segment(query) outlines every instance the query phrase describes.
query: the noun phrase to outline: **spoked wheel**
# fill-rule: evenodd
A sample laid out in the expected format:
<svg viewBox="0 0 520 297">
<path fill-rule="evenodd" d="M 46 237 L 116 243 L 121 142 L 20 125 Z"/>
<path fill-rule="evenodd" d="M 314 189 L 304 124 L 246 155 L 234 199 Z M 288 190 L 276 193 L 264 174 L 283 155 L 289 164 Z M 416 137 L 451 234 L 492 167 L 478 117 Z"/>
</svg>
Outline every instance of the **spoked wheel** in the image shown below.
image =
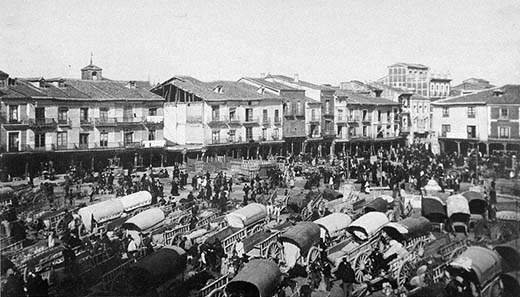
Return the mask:
<svg viewBox="0 0 520 297">
<path fill-rule="evenodd" d="M 354 269 L 356 272 L 356 279 L 358 282 L 362 282 L 363 275 L 363 271 L 365 271 L 369 273 L 371 273 L 372 267 L 372 258 L 371 260 L 370 255 L 367 251 L 367 253 L 361 253 L 356 256 L 354 263 Z"/>
<path fill-rule="evenodd" d="M 226 296 L 224 290 L 225 286 L 221 286 L 223 287 L 217 288 L 215 289 L 208 294 L 207 297 L 222 297 Z"/>
<path fill-rule="evenodd" d="M 425 247 L 426 244 L 424 240 L 420 239 L 420 240 L 416 242 L 411 252 L 413 254 L 417 257 L 421 257 L 424 255 Z"/>
<path fill-rule="evenodd" d="M 306 207 L 304 207 L 301 212 L 301 216 L 302 220 L 305 220 L 311 216 L 310 210 Z"/>
<path fill-rule="evenodd" d="M 282 249 L 282 247 L 280 243 L 276 242 L 273 242 L 268 246 L 267 251 L 267 255 L 266 255 L 268 259 L 278 259 L 279 261 L 283 260 Z"/>
<path fill-rule="evenodd" d="M 318 248 L 314 246 L 309 250 L 307 257 L 307 265 L 311 265 L 310 264 L 315 262 L 319 259 L 320 253 Z"/>
<path fill-rule="evenodd" d="M 190 215 L 187 215 L 180 217 L 178 221 L 179 226 L 180 225 L 184 225 L 188 224 L 191 218 L 191 216 Z"/>
<path fill-rule="evenodd" d="M 397 272 L 397 282 L 399 287 L 400 287 L 404 286 L 409 279 L 413 276 L 414 272 L 414 268 L 412 264 L 411 263 L 407 261 L 403 261 L 400 266 Z"/>
</svg>

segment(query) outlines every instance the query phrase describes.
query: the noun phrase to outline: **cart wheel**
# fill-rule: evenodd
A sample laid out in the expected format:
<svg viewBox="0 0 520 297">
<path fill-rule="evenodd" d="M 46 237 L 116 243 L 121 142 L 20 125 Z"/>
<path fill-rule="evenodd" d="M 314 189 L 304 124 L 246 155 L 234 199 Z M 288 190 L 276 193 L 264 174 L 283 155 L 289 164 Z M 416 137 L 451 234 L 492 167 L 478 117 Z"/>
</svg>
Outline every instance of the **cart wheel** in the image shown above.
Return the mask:
<svg viewBox="0 0 520 297">
<path fill-rule="evenodd" d="M 412 264 L 407 261 L 403 261 L 397 272 L 397 281 L 398 287 L 401 287 L 405 285 L 409 278 L 413 275 L 414 271 L 414 268 Z"/>
<path fill-rule="evenodd" d="M 367 251 L 366 253 L 359 253 L 356 257 L 354 261 L 354 268 L 356 272 L 356 279 L 358 282 L 362 282 L 363 272 L 361 271 L 365 270 L 369 272 L 367 273 L 371 273 L 372 267 L 372 258 L 371 260 L 370 255 Z"/>
<path fill-rule="evenodd" d="M 420 240 L 416 242 L 412 249 L 411 253 L 414 254 L 416 255 L 414 256 L 422 257 L 424 254 L 425 249 L 425 245 L 426 245 L 424 240 L 420 239 Z"/>
<path fill-rule="evenodd" d="M 309 217 L 311 216 L 309 212 L 310 212 L 307 207 L 304 207 L 301 212 L 301 219 L 304 221 Z"/>
<path fill-rule="evenodd" d="M 307 257 L 307 265 L 309 265 L 312 263 L 313 263 L 319 259 L 319 257 L 320 253 L 318 248 L 314 246 L 309 250 Z"/>
<path fill-rule="evenodd" d="M 266 255 L 268 259 L 275 259 L 282 260 L 282 248 L 278 242 L 273 242 L 268 246 Z"/>
</svg>

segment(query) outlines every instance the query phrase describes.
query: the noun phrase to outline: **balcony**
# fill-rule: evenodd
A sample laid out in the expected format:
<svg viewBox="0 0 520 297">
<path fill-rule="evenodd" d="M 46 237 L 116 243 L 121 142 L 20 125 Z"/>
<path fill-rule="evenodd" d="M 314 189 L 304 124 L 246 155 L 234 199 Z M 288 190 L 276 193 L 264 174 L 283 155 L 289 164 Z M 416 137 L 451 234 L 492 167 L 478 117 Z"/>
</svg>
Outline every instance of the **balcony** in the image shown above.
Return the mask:
<svg viewBox="0 0 520 297">
<path fill-rule="evenodd" d="M 57 122 L 58 126 L 62 127 L 71 126 L 71 121 L 72 123 L 71 119 L 58 119 L 58 124 Z"/>
<path fill-rule="evenodd" d="M 90 127 L 94 126 L 94 121 L 91 119 L 87 118 L 83 118 L 81 119 L 80 120 L 80 126 L 83 127 Z"/>
<path fill-rule="evenodd" d="M 365 122 L 372 122 L 372 116 L 368 115 L 364 117 L 363 117 L 362 121 Z"/>
<path fill-rule="evenodd" d="M 317 124 L 321 123 L 321 118 L 317 117 L 319 116 L 313 116 L 315 117 L 311 117 L 309 120 L 310 123 L 317 123 Z"/>
<path fill-rule="evenodd" d="M 143 124 L 145 123 L 145 118 L 143 117 L 123 117 L 121 118 L 116 118 L 116 124 L 119 126 L 133 126 Z"/>
<path fill-rule="evenodd" d="M 246 118 L 243 122 L 244 125 L 258 125 L 260 123 L 260 119 L 255 117 L 246 117 Z"/>
<path fill-rule="evenodd" d="M 117 124 L 117 118 L 113 117 L 101 117 L 95 119 L 95 125 L 99 127 L 105 127 L 116 126 Z"/>
<path fill-rule="evenodd" d="M 272 122 L 271 121 L 269 117 L 263 117 L 262 120 L 262 124 L 264 125 L 268 125 Z"/>
<path fill-rule="evenodd" d="M 123 144 L 125 148 L 139 148 L 143 147 L 142 143 L 140 142 L 124 142 L 124 144 Z"/>
<path fill-rule="evenodd" d="M 350 123 L 358 123 L 360 120 L 359 116 L 352 116 L 350 117 L 349 117 L 347 121 Z"/>
<path fill-rule="evenodd" d="M 164 117 L 162 116 L 147 116 L 144 118 L 144 122 L 146 126 L 151 127 L 156 127 L 160 128 L 163 127 L 164 123 Z"/>
<path fill-rule="evenodd" d="M 237 116 L 232 116 L 234 117 L 230 117 L 229 120 L 229 124 L 234 125 L 240 125 L 241 123 L 241 121 L 239 117 Z"/>
<path fill-rule="evenodd" d="M 29 122 L 28 120 L 24 119 L 8 119 L 5 114 L 1 114 L 3 115 L 0 115 L 1 122 L 6 130 L 19 129 L 21 129 L 25 127 L 23 126 L 28 126 Z"/>
<path fill-rule="evenodd" d="M 155 148 L 164 147 L 166 144 L 165 140 L 144 140 L 146 141 L 142 141 L 142 146 L 146 148 Z"/>
<path fill-rule="evenodd" d="M 281 125 L 281 118 L 279 117 L 275 117 L 274 120 L 274 124 L 277 125 Z"/>
</svg>

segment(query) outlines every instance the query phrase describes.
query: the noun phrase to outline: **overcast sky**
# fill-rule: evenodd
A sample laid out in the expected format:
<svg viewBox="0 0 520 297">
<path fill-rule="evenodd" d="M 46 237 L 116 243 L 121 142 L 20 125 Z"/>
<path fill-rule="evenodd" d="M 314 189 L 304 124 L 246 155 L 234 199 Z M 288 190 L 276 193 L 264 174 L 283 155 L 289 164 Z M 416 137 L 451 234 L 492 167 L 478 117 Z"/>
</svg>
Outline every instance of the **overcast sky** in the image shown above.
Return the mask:
<svg viewBox="0 0 520 297">
<path fill-rule="evenodd" d="M 91 52 L 94 52 L 94 63 L 104 69 L 104 76 L 113 79 L 127 79 L 162 81 L 176 74 L 190 75 L 205 80 L 227 79 L 235 80 L 243 76 L 257 76 L 263 72 L 293 75 L 298 72 L 300 78 L 318 83 L 336 83 L 348 80 L 373 80 L 386 75 L 386 66 L 396 62 L 423 63 L 436 72 L 450 72 L 455 84 L 468 77 L 482 77 L 498 85 L 508 83 L 520 83 L 520 0 L 478 1 L 387 0 L 331 1 L 293 0 L 253 1 L 224 0 L 208 1 L 195 0 L 137 1 L 126 0 L 52 1 L 0 0 L 0 68 L 14 76 L 79 77 L 79 69 L 88 64 Z"/>
</svg>

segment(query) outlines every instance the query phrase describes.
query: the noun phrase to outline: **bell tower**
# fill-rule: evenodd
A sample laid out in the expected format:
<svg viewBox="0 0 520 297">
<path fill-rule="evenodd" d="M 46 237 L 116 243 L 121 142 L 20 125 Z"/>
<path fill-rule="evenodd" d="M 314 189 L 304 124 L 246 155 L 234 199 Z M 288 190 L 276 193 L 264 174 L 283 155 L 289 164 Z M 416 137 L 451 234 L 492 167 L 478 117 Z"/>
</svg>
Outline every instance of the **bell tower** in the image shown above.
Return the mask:
<svg viewBox="0 0 520 297">
<path fill-rule="evenodd" d="M 102 68 L 98 67 L 93 64 L 93 55 L 91 52 L 90 63 L 90 64 L 81 69 L 81 79 L 84 80 L 102 80 Z"/>
</svg>

